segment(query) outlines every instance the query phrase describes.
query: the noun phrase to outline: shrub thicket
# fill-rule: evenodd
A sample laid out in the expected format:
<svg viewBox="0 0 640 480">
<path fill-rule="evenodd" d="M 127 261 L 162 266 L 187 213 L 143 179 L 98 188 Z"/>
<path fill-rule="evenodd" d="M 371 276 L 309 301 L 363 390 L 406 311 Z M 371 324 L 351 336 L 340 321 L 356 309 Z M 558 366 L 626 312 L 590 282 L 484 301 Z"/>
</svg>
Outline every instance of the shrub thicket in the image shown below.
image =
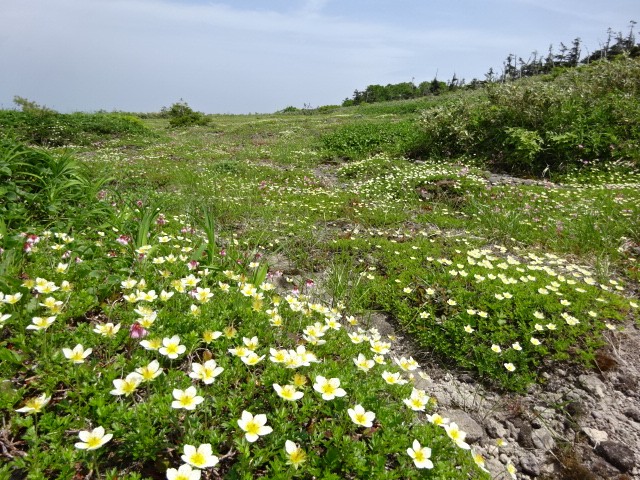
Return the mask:
<svg viewBox="0 0 640 480">
<path fill-rule="evenodd" d="M 636 161 L 640 153 L 640 59 L 621 58 L 611 62 L 602 62 L 579 68 L 563 70 L 544 77 L 488 86 L 484 96 L 461 97 L 423 112 L 419 124 L 423 134 L 419 150 L 422 155 L 437 157 L 472 155 L 488 158 L 493 168 L 524 173 L 541 173 L 544 169 L 561 170 L 573 165 L 596 160 L 607 161 L 623 160 Z"/>
<path fill-rule="evenodd" d="M 42 146 L 53 147 L 68 145 L 84 145 L 103 140 L 107 137 L 123 137 L 133 135 L 147 135 L 151 133 L 144 125 L 140 119 L 135 116 L 117 113 L 79 113 L 63 114 L 47 108 L 27 108 L 23 107 L 23 111 L 7 110 L 0 110 L 0 130 L 26 143 Z"/>
</svg>

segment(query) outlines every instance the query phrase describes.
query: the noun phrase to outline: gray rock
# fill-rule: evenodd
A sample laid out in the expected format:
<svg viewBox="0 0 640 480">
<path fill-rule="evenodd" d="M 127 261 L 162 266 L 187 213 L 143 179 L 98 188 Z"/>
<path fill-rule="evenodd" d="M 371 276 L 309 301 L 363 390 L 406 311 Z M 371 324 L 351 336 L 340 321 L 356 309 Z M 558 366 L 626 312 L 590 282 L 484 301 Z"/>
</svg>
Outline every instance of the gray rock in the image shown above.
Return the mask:
<svg viewBox="0 0 640 480">
<path fill-rule="evenodd" d="M 556 443 L 553 437 L 547 429 L 543 428 L 541 429 L 533 430 L 531 436 L 535 448 L 540 449 L 545 451 L 549 451 L 555 449 Z"/>
<path fill-rule="evenodd" d="M 518 428 L 511 422 L 506 420 L 505 424 L 506 430 L 507 428 L 509 438 L 513 439 L 517 438 L 518 432 Z"/>
<path fill-rule="evenodd" d="M 596 446 L 599 444 L 608 440 L 608 433 L 604 431 L 591 428 L 585 427 L 581 429 L 587 437 L 589 442 L 592 446 Z"/>
<path fill-rule="evenodd" d="M 533 430 L 529 423 L 522 423 L 518 433 L 517 440 L 521 447 L 527 449 L 531 449 L 536 448 L 532 438 Z"/>
<path fill-rule="evenodd" d="M 540 463 L 539 461 L 533 453 L 527 453 L 520 457 L 520 466 L 523 472 L 528 475 L 535 477 L 539 476 L 541 472 Z"/>
<path fill-rule="evenodd" d="M 508 432 L 501 423 L 494 419 L 490 419 L 486 422 L 485 429 L 487 433 L 490 437 L 495 439 L 500 438 L 505 438 Z"/>
<path fill-rule="evenodd" d="M 591 393 L 595 395 L 599 398 L 604 398 L 605 396 L 606 387 L 602 381 L 598 377 L 594 375 L 582 375 L 577 378 L 581 386 Z"/>
<path fill-rule="evenodd" d="M 599 444 L 595 449 L 596 453 L 605 459 L 611 464 L 623 472 L 629 471 L 633 469 L 635 464 L 635 460 L 633 451 L 624 445 L 614 441 L 606 441 Z"/>
<path fill-rule="evenodd" d="M 624 412 L 624 413 L 627 417 L 632 419 L 640 423 L 640 409 L 639 409 L 635 407 L 628 407 Z"/>
<path fill-rule="evenodd" d="M 466 439 L 467 443 L 474 443 L 480 440 L 484 435 L 484 431 L 481 425 L 467 413 L 461 410 L 452 410 L 444 412 L 443 416 L 450 417 L 451 421 L 457 423 L 460 429 L 466 433 Z"/>
</svg>

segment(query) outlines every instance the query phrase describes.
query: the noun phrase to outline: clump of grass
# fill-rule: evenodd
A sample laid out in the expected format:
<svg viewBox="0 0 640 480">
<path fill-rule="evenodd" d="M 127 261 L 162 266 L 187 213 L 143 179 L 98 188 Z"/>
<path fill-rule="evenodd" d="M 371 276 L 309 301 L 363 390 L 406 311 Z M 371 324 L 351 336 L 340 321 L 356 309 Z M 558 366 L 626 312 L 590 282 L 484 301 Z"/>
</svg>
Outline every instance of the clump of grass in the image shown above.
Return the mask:
<svg viewBox="0 0 640 480">
<path fill-rule="evenodd" d="M 90 178 L 82 166 L 69 154 L 55 154 L 32 148 L 8 139 L 0 139 L 0 210 L 5 224 L 9 227 L 18 228 L 37 223 L 43 224 L 60 222 L 73 223 L 74 215 L 81 211 L 83 218 L 96 217 L 103 213 L 103 205 L 98 202 L 97 196 L 108 180 L 104 178 Z"/>
</svg>

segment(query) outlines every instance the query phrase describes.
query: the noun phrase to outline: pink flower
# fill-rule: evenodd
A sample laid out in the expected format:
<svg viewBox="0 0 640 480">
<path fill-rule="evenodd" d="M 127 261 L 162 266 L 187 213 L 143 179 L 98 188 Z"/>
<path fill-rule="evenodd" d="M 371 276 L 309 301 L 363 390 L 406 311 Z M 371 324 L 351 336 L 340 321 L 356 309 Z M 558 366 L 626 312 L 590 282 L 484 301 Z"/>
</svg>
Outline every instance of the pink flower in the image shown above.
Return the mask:
<svg viewBox="0 0 640 480">
<path fill-rule="evenodd" d="M 128 245 L 128 244 L 131 240 L 131 238 L 129 236 L 125 235 L 120 235 L 116 240 L 116 242 L 124 246 Z"/>
<path fill-rule="evenodd" d="M 135 339 L 140 338 L 144 338 L 148 334 L 147 330 L 142 327 L 138 322 L 136 322 L 131 325 L 130 330 L 130 337 Z"/>
</svg>

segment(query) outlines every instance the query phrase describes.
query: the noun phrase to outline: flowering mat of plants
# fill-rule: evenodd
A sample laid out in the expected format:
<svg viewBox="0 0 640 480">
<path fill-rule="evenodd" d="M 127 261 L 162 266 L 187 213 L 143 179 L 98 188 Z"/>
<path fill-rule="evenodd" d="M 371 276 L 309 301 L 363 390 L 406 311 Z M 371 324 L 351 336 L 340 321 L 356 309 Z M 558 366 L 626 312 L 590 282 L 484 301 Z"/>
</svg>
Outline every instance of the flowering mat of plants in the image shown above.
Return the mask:
<svg viewBox="0 0 640 480">
<path fill-rule="evenodd" d="M 276 116 L 216 117 L 212 126 L 166 133 L 163 120 L 147 120 L 158 136 L 111 140 L 66 150 L 84 165 L 92 182 L 107 178 L 91 198 L 59 207 L 49 215 L 0 222 L 0 386 L 2 478 L 212 479 L 291 478 L 345 479 L 489 478 L 483 457 L 470 445 L 461 426 L 439 414 L 437 398 L 417 384 L 427 376 L 419 361 L 427 353 L 452 370 L 464 370 L 497 392 L 523 392 L 559 365 L 589 370 L 609 337 L 637 319 L 639 173 L 595 168 L 589 175 L 568 175 L 556 184 L 492 184 L 482 170 L 465 161 L 412 163 L 383 154 L 344 164 L 326 163 L 314 139 L 332 126 L 325 117 Z M 371 311 L 385 312 L 413 341 L 414 354 L 370 322 Z M 508 458 L 498 476 L 517 478 L 518 458 Z M 51 159 L 62 154 L 51 148 Z"/>
</svg>

